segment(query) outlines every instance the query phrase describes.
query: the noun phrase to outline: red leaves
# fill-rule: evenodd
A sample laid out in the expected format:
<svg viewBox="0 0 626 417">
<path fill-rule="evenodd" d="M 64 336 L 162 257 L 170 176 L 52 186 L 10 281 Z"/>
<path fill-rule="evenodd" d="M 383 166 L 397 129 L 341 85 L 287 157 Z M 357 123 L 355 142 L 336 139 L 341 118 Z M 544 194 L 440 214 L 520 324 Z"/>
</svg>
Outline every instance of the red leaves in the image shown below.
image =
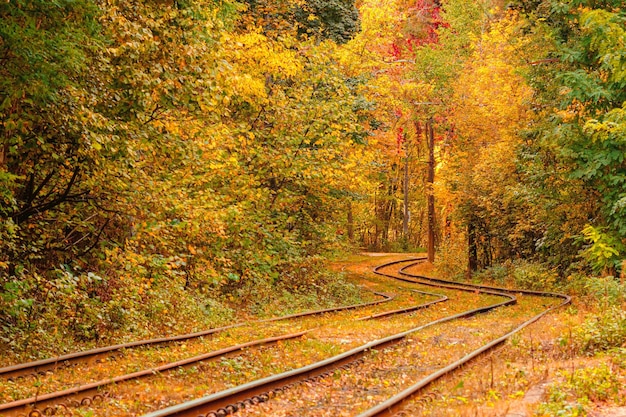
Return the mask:
<svg viewBox="0 0 626 417">
<path fill-rule="evenodd" d="M 391 49 L 390 54 L 396 59 L 400 59 L 401 55 L 402 57 L 402 52 L 401 47 L 399 47 L 395 42 L 391 45 Z"/>
<path fill-rule="evenodd" d="M 411 9 L 423 17 L 422 18 L 427 22 L 424 33 L 419 37 L 413 35 L 408 38 L 406 42 L 409 50 L 413 53 L 413 48 L 438 42 L 438 29 L 448 27 L 450 25 L 441 18 L 441 8 L 437 3 L 433 3 L 427 0 L 418 0 L 415 7 Z"/>
<path fill-rule="evenodd" d="M 415 49 L 425 45 L 438 43 L 439 39 L 438 29 L 450 27 L 448 23 L 444 21 L 441 15 L 441 8 L 438 3 L 431 0 L 418 0 L 415 5 L 409 8 L 408 20 L 418 22 L 416 26 L 401 40 L 398 40 L 392 44 L 390 54 L 396 59 L 401 59 L 404 50 L 413 53 Z"/>
<path fill-rule="evenodd" d="M 396 141 L 397 143 L 397 152 L 400 153 L 402 146 L 405 140 L 405 136 L 404 129 L 401 127 L 399 127 L 397 131 Z"/>
</svg>

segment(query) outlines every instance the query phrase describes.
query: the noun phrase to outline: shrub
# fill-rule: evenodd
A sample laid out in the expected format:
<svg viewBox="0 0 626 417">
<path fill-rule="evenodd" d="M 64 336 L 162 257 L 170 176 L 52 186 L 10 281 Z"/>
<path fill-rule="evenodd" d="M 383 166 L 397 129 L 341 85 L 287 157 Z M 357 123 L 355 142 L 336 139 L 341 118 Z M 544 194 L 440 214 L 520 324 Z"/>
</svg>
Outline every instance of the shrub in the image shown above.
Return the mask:
<svg viewBox="0 0 626 417">
<path fill-rule="evenodd" d="M 516 288 L 545 291 L 551 291 L 557 288 L 558 278 L 556 271 L 543 264 L 530 262 L 522 260 L 517 260 L 512 262 L 508 262 L 490 267 L 475 275 L 475 279 L 481 281 L 490 281 L 498 284 Z"/>
<path fill-rule="evenodd" d="M 456 280 L 460 280 L 465 278 L 468 263 L 466 242 L 462 239 L 458 237 L 446 237 L 437 250 L 435 262 L 436 272 L 439 276 Z"/>
<path fill-rule="evenodd" d="M 582 353 L 594 353 L 600 351 L 604 351 L 613 348 L 623 346 L 626 342 L 626 310 L 618 306 L 611 306 L 587 319 L 584 323 L 574 329 L 572 336 L 574 345 L 578 347 Z"/>
<path fill-rule="evenodd" d="M 578 369 L 572 372 L 564 371 L 559 372 L 560 382 L 551 384 L 548 388 L 548 401 L 541 404 L 538 409 L 539 415 L 544 416 L 557 416 L 574 417 L 587 415 L 590 402 L 608 402 L 623 403 L 625 399 L 620 389 L 623 382 L 618 374 L 614 372 L 609 365 L 603 364 L 596 367 Z"/>
</svg>

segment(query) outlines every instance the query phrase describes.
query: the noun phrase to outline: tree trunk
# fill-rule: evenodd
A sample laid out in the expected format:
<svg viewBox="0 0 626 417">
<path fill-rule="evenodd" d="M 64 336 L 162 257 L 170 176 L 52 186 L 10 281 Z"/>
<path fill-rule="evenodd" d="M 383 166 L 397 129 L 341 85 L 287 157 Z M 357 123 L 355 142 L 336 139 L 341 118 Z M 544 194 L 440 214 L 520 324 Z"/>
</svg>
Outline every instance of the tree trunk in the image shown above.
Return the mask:
<svg viewBox="0 0 626 417">
<path fill-rule="evenodd" d="M 429 157 L 428 164 L 428 169 L 427 192 L 428 198 L 427 202 L 428 210 L 428 262 L 434 262 L 435 254 L 435 210 L 434 187 L 435 167 L 434 144 L 434 133 L 432 123 L 430 120 L 427 124 L 428 146 Z"/>
<path fill-rule="evenodd" d="M 409 218 L 410 214 L 409 209 L 409 157 L 407 153 L 404 170 L 404 178 L 403 191 L 404 197 L 403 204 L 404 202 L 403 212 L 403 238 L 406 244 L 408 244 L 409 236 Z"/>
<path fill-rule="evenodd" d="M 380 232 L 379 229 L 379 211 L 377 195 L 377 190 L 375 190 L 374 197 L 374 231 L 373 247 L 377 249 L 378 249 L 379 244 L 378 244 Z"/>
<path fill-rule="evenodd" d="M 468 264 L 467 275 L 469 279 L 477 269 L 478 263 L 477 246 L 476 231 L 476 227 L 472 219 L 467 225 L 468 245 Z"/>
<path fill-rule="evenodd" d="M 347 223 L 347 230 L 349 241 L 352 242 L 354 241 L 354 225 L 353 216 L 352 203 L 348 202 Z"/>
<path fill-rule="evenodd" d="M 6 156 L 8 152 L 8 144 L 4 144 L 6 145 L 0 145 L 0 168 L 6 169 L 7 164 L 6 163 L 7 158 Z"/>
</svg>

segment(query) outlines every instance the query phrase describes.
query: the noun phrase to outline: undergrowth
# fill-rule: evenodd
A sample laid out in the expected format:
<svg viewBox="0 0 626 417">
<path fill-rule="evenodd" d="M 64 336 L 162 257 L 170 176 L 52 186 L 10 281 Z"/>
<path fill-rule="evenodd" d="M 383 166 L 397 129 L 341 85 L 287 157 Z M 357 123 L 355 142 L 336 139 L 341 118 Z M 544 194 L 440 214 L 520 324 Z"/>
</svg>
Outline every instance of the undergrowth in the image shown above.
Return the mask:
<svg viewBox="0 0 626 417">
<path fill-rule="evenodd" d="M 623 371 L 623 361 L 626 350 L 622 350 L 616 357 L 622 357 L 621 361 L 613 361 L 597 366 L 578 369 L 572 371 L 562 370 L 557 373 L 558 380 L 547 387 L 547 400 L 539 405 L 536 415 L 541 416 L 556 416 L 571 417 L 586 416 L 592 408 L 593 403 L 613 404 L 618 406 L 626 404 L 626 392 L 624 388 L 626 380 L 626 375 L 619 371 L 618 366 Z"/>
<path fill-rule="evenodd" d="M 593 314 L 582 323 L 575 327 L 572 334 L 572 342 L 579 352 L 586 354 L 592 354 L 603 351 L 607 351 L 619 347 L 626 346 L 626 312 L 622 307 L 616 306 L 612 306 L 599 312 Z"/>
<path fill-rule="evenodd" d="M 302 311 L 363 302 L 371 297 L 339 273 L 326 271 L 321 259 L 315 259 L 285 269 L 279 274 L 248 280 L 231 280 L 227 277 L 217 285 L 187 285 L 174 269 L 150 270 L 135 268 L 107 277 L 67 269 L 59 270 L 56 280 L 45 282 L 45 288 L 37 288 L 38 298 L 26 298 L 27 289 L 16 288 L 15 293 L 3 293 L 0 302 L 10 314 L 11 323 L 0 323 L 0 350 L 7 353 L 0 358 L 0 366 L 18 361 L 22 362 L 115 343 L 197 331 L 252 319 L 279 316 Z M 32 277 L 24 281 L 30 284 L 38 281 Z"/>
<path fill-rule="evenodd" d="M 475 275 L 474 280 L 481 282 L 488 282 L 510 287 L 566 293 L 574 296 L 574 311 L 581 307 L 587 314 L 584 321 L 574 327 L 572 331 L 571 340 L 564 339 L 565 343 L 571 343 L 582 354 L 591 354 L 617 347 L 623 346 L 626 342 L 626 284 L 620 283 L 618 279 L 611 276 L 603 277 L 588 277 L 581 273 L 575 274 L 562 278 L 553 270 L 541 264 L 519 261 L 515 261 L 491 267 Z"/>
<path fill-rule="evenodd" d="M 343 274 L 324 270 L 320 263 L 315 268 L 305 267 L 284 276 L 271 285 L 247 285 L 237 289 L 235 300 L 244 305 L 244 309 L 249 313 L 261 317 L 271 317 L 285 315 L 307 310 L 320 309 L 341 305 L 357 304 L 374 296 L 363 293 L 362 289 L 347 280 Z"/>
<path fill-rule="evenodd" d="M 619 305 L 626 303 L 626 283 L 620 283 L 619 279 L 612 276 L 598 277 L 591 277 L 583 273 L 577 272 L 564 277 L 560 276 L 557 271 L 543 264 L 520 260 L 515 260 L 492 266 L 472 276 L 476 282 L 487 282 L 504 286 L 542 291 L 567 293 L 576 297 L 580 303 L 593 308 L 602 308 Z"/>
</svg>

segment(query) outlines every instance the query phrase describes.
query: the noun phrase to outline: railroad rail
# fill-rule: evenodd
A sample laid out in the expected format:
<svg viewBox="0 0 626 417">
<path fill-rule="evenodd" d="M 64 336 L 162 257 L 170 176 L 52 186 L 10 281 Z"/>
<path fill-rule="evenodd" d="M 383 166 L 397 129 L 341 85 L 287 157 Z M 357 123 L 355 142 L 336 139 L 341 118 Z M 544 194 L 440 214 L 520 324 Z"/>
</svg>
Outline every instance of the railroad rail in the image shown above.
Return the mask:
<svg viewBox="0 0 626 417">
<path fill-rule="evenodd" d="M 337 369 L 343 369 L 360 364 L 371 350 L 387 348 L 402 342 L 411 335 L 421 330 L 447 322 L 488 312 L 500 307 L 516 304 L 517 300 L 515 296 L 491 290 L 479 290 L 484 294 L 494 295 L 506 299 L 501 302 L 478 308 L 468 310 L 461 313 L 445 317 L 408 330 L 377 340 L 365 344 L 343 353 L 313 364 L 264 378 L 207 396 L 150 413 L 144 415 L 144 417 L 221 417 L 233 414 L 241 409 L 258 403 L 267 401 L 275 395 L 300 383 L 311 382 L 329 375 Z M 455 289 L 460 291 L 475 292 L 477 289 L 469 289 L 461 286 L 441 284 L 432 284 L 444 288 Z M 408 262 L 404 260 L 382 265 L 378 269 L 388 266 Z"/>
<path fill-rule="evenodd" d="M 416 290 L 412 290 L 413 292 L 418 293 L 424 295 L 437 297 L 437 299 L 426 303 L 404 308 L 382 312 L 374 314 L 369 316 L 358 318 L 354 321 L 361 321 L 381 318 L 395 315 L 404 314 L 427 308 L 433 305 L 450 300 L 447 296 L 439 294 Z"/>
<path fill-rule="evenodd" d="M 60 391 L 35 396 L 0 405 L 0 411 L 2 415 L 22 417 L 21 416 L 35 417 L 43 415 L 53 415 L 68 409 L 72 406 L 88 405 L 97 400 L 103 400 L 109 396 L 106 386 L 117 384 L 192 365 L 201 362 L 223 357 L 248 348 L 272 344 L 282 341 L 298 338 L 312 331 L 312 330 L 258 340 L 233 346 L 185 359 L 100 381 L 85 384 Z M 424 295 L 438 297 L 435 300 L 401 309 L 386 311 L 357 319 L 358 320 L 372 320 L 399 314 L 413 312 L 447 300 L 448 298 L 439 294 L 414 290 L 412 291 Z M 281 317 L 257 321 L 260 322 L 269 322 L 362 307 L 364 305 L 356 305 L 320 310 L 315 310 Z M 381 293 L 376 293 L 386 298 L 373 304 L 393 299 L 393 296 Z M 366 306 L 373 305 L 367 302 Z"/>
<path fill-rule="evenodd" d="M 524 328 L 537 321 L 550 312 L 571 303 L 571 297 L 565 294 L 518 289 L 513 289 L 438 279 L 410 273 L 406 270 L 423 261 L 427 258 L 416 258 L 415 262 L 402 268 L 397 272 L 405 278 L 400 278 L 383 273 L 378 270 L 385 266 L 375 267 L 375 273 L 397 279 L 434 286 L 449 285 L 461 286 L 471 289 L 483 290 L 548 297 L 562 299 L 561 303 L 547 309 L 521 324 L 511 331 L 473 351 L 462 358 L 436 371 L 389 399 L 361 413 L 356 417 L 381 417 L 392 416 L 401 409 L 403 404 L 415 396 L 429 385 L 438 379 L 453 372 L 460 367 L 501 345 Z"/>
<path fill-rule="evenodd" d="M 201 362 L 225 357 L 248 348 L 272 344 L 287 340 L 299 338 L 310 332 L 310 330 L 291 334 L 257 340 L 233 346 L 185 359 L 169 363 L 153 368 L 146 369 L 104 380 L 85 384 L 65 390 L 40 395 L 0 405 L 0 415 L 7 416 L 22 416 L 35 417 L 45 415 L 53 415 L 62 409 L 66 410 L 73 404 L 89 405 L 94 399 L 105 398 L 109 394 L 105 390 L 107 386 L 142 378 L 192 365 Z M 67 403 L 60 403 L 61 400 L 67 400 Z"/>
</svg>

